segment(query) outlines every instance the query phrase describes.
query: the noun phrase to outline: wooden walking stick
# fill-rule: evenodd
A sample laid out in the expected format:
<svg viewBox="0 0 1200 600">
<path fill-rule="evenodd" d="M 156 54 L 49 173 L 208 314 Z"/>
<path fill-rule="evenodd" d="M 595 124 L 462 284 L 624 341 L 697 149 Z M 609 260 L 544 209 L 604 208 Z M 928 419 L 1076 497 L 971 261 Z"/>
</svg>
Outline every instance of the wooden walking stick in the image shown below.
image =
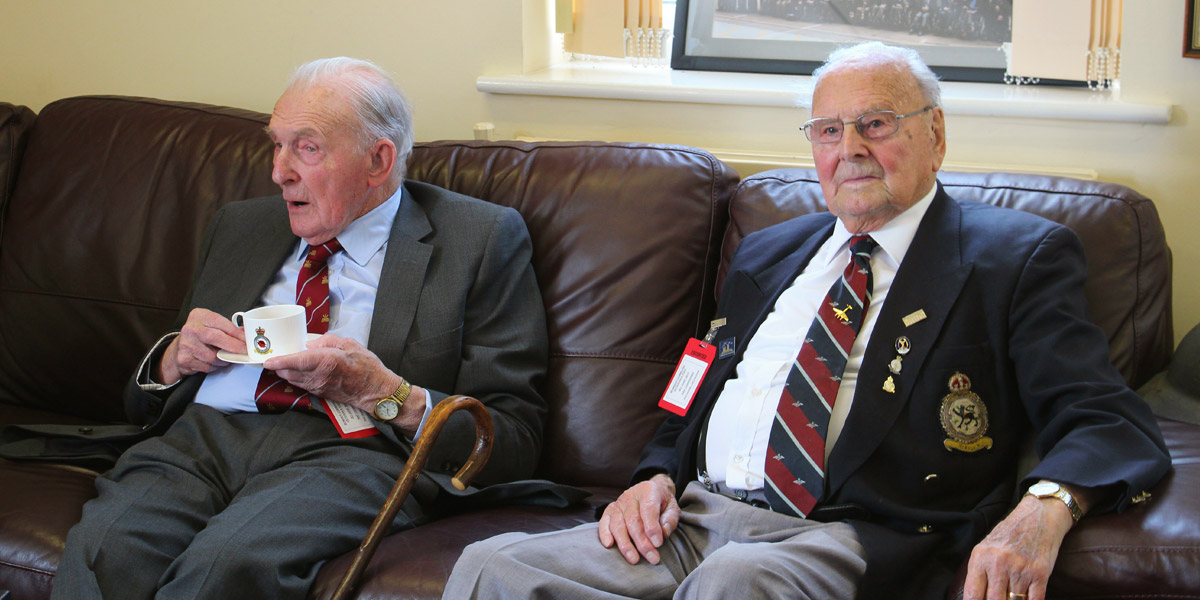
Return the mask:
<svg viewBox="0 0 1200 600">
<path fill-rule="evenodd" d="M 397 481 L 359 548 L 349 568 L 330 600 L 344 600 L 350 597 L 367 565 L 408 496 L 417 477 L 422 471 L 436 439 L 452 413 L 459 410 L 468 410 L 474 418 L 476 427 L 476 442 L 469 458 L 450 481 L 457 489 L 464 490 L 487 462 L 492 448 L 494 431 L 490 415 L 479 400 L 465 396 L 452 396 L 434 406 L 423 432 Z"/>
</svg>

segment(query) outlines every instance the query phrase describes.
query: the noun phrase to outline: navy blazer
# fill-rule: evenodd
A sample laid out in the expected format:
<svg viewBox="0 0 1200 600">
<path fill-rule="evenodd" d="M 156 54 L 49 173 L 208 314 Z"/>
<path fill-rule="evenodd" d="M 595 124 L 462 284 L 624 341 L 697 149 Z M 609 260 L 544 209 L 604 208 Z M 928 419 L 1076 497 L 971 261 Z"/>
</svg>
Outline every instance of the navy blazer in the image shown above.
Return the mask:
<svg viewBox="0 0 1200 600">
<path fill-rule="evenodd" d="M 1152 413 L 1109 362 L 1106 335 L 1089 320 L 1084 295 L 1086 263 L 1080 241 L 1070 229 L 1029 213 L 953 199 L 939 187 L 889 291 L 862 359 L 853 404 L 841 435 L 828 460 L 828 493 L 810 519 L 845 520 L 854 526 L 868 553 L 867 576 L 859 597 L 933 597 L 941 592 L 965 555 L 1007 513 L 1017 490 L 1041 478 L 1104 491 L 1104 500 L 1092 511 L 1121 510 L 1166 473 L 1170 461 Z M 802 216 L 746 237 L 733 257 L 716 315 L 728 319 L 715 340 L 736 338 L 736 353 L 711 367 L 687 416 L 668 418 L 644 451 L 634 481 L 662 472 L 673 475 L 679 492 L 696 477 L 698 444 L 706 418 L 758 326 L 833 230 L 835 217 L 825 213 Z M 986 408 L 989 447 L 969 452 L 949 448 L 940 413 L 953 374 L 963 373 Z M 901 335 L 912 342 L 897 376 L 887 370 Z M 1041 462 L 1029 473 L 1018 473 L 1018 464 L 1032 443 Z M 927 317 L 908 326 L 903 318 L 919 310 Z M 891 374 L 895 392 L 883 390 Z"/>
</svg>

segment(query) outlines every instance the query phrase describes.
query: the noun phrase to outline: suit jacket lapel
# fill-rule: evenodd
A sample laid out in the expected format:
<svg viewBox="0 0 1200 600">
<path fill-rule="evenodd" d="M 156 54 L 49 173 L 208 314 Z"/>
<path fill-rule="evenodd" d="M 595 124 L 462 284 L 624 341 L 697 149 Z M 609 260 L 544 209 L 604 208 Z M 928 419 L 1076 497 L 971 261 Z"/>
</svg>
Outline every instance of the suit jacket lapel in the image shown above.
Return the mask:
<svg viewBox="0 0 1200 600">
<path fill-rule="evenodd" d="M 939 190 L 922 221 L 889 291 L 868 343 L 858 375 L 853 404 L 838 442 L 831 453 L 829 461 L 829 493 L 834 494 L 879 446 L 910 399 L 914 381 L 939 334 L 973 267 L 972 263 L 963 263 L 961 251 L 961 208 L 939 186 Z M 894 344 L 901 335 L 911 339 L 911 351 L 903 357 L 901 375 L 892 375 L 887 368 L 888 363 L 898 355 Z M 903 318 L 919 310 L 924 311 L 926 318 L 910 326 L 904 326 Z M 896 386 L 895 393 L 884 392 L 882 386 L 890 374 Z"/>
<path fill-rule="evenodd" d="M 270 257 L 266 260 L 245 260 L 238 262 L 244 266 L 235 285 L 229 287 L 232 291 L 230 298 L 232 311 L 244 311 L 258 306 L 264 292 L 274 279 L 284 261 L 289 257 L 296 246 L 297 237 L 291 230 L 284 203 L 281 199 L 276 206 L 282 215 L 278 218 L 267 219 L 255 224 L 253 232 L 247 234 L 248 239 L 253 239 L 252 249 L 245 256 Z"/>
<path fill-rule="evenodd" d="M 803 237 L 800 245 L 792 252 L 779 261 L 756 273 L 746 273 L 747 277 L 755 284 L 760 295 L 753 297 L 744 292 L 724 300 L 725 312 L 730 320 L 729 327 L 716 336 L 718 340 L 727 338 L 732 334 L 739 340 L 735 356 L 725 360 L 724 368 L 706 376 L 706 380 L 721 382 L 712 395 L 715 401 L 716 392 L 723 388 L 725 379 L 731 375 L 728 370 L 741 361 L 750 340 L 773 309 L 780 296 L 808 264 L 819 248 L 832 233 L 834 221 L 830 214 L 829 221 Z M 737 308 L 748 306 L 760 307 L 757 313 L 747 313 Z"/>
<path fill-rule="evenodd" d="M 432 226 L 423 208 L 414 199 L 409 187 L 405 186 L 400 204 L 389 238 L 372 320 L 368 346 L 384 363 L 395 369 L 401 359 L 416 313 L 433 247 L 420 241 L 432 232 Z"/>
</svg>

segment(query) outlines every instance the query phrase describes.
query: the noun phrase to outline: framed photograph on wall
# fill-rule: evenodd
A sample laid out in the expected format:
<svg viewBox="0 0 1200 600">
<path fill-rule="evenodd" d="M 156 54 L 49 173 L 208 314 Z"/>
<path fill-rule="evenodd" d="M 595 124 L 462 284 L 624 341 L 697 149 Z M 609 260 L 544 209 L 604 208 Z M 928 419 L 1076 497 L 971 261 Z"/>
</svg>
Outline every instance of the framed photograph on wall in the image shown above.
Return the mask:
<svg viewBox="0 0 1200 600">
<path fill-rule="evenodd" d="M 809 75 L 835 47 L 869 40 L 915 48 L 943 80 L 1003 83 L 1006 61 L 1002 44 L 1011 41 L 1012 0 L 677 0 L 675 32 L 671 64 L 673 69 Z"/>
<path fill-rule="evenodd" d="M 1183 56 L 1193 58 L 1200 58 L 1200 0 L 1185 0 L 1186 4 Z"/>
</svg>

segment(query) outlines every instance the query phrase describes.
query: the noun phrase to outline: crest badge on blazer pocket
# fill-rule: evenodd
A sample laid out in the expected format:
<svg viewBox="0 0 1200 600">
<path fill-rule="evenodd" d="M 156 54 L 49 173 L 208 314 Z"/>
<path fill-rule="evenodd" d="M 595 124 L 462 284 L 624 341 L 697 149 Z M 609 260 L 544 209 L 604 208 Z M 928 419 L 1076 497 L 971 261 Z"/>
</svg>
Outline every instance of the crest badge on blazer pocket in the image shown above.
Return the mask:
<svg viewBox="0 0 1200 600">
<path fill-rule="evenodd" d="M 949 437 L 942 442 L 948 451 L 954 450 L 971 453 L 992 448 L 993 440 L 985 435 L 989 425 L 986 405 L 978 395 L 971 391 L 971 383 L 968 376 L 960 372 L 955 372 L 950 378 L 948 384 L 950 393 L 943 397 L 939 413 L 941 426 Z"/>
</svg>

